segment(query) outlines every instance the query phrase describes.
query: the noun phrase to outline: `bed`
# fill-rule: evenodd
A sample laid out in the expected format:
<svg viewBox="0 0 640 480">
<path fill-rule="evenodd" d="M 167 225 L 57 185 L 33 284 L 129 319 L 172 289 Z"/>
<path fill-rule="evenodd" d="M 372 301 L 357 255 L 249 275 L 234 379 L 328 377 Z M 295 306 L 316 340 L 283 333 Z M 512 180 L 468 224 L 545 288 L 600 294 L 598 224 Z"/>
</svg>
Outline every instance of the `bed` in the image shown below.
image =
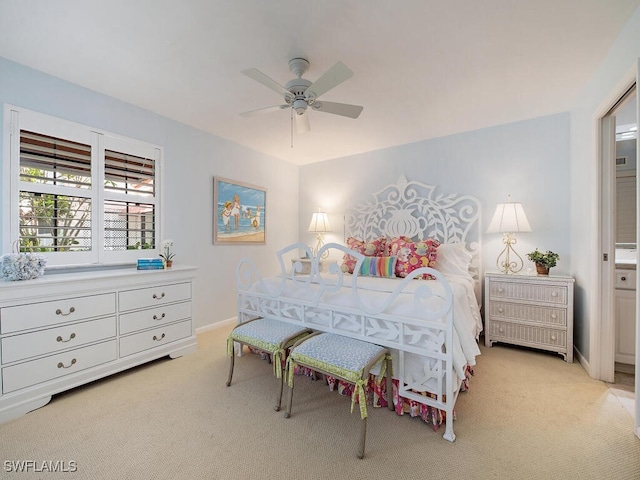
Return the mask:
<svg viewBox="0 0 640 480">
<path fill-rule="evenodd" d="M 314 255 L 309 247 L 298 242 L 277 251 L 280 274 L 262 277 L 251 259 L 241 259 L 236 272 L 239 323 L 257 317 L 266 317 L 376 343 L 390 348 L 393 356 L 394 404 L 396 412 L 423 416 L 426 411 L 434 426 L 445 423 L 444 438 L 452 442 L 456 439 L 453 428 L 454 408 L 459 392 L 467 387 L 468 377 L 480 352 L 477 341 L 482 328 L 479 303 L 480 286 L 479 202 L 472 196 L 439 194 L 435 187 L 402 178 L 374 194 L 372 199 L 345 211 L 345 245 L 334 243 L 326 244 Z M 310 258 L 311 269 L 304 275 L 301 262 L 295 260 L 301 252 Z M 384 395 L 374 395 L 374 403 Z"/>
</svg>

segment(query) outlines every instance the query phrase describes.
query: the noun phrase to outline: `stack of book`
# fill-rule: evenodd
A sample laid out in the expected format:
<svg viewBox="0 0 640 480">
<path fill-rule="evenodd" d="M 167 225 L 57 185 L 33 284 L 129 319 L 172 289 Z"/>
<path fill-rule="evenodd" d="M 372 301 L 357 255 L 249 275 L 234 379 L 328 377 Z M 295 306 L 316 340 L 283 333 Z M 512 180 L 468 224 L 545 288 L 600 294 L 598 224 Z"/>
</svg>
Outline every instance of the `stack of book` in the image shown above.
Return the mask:
<svg viewBox="0 0 640 480">
<path fill-rule="evenodd" d="M 141 258 L 137 260 L 137 270 L 149 270 L 164 269 L 164 264 L 162 258 Z"/>
</svg>

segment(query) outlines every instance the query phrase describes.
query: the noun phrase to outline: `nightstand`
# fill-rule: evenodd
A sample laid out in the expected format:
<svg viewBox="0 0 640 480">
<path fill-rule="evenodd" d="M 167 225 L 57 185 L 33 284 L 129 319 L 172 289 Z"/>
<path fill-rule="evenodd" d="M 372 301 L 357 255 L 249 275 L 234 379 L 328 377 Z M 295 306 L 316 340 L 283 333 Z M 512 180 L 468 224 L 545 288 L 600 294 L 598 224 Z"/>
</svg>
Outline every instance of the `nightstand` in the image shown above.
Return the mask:
<svg viewBox="0 0 640 480">
<path fill-rule="evenodd" d="M 487 273 L 485 277 L 485 345 L 490 347 L 495 342 L 519 345 L 556 352 L 562 355 L 567 362 L 573 363 L 573 303 L 574 281 L 573 277 L 551 276 L 509 275 L 497 273 Z"/>
<path fill-rule="evenodd" d="M 296 262 L 300 262 L 302 266 L 302 270 L 299 272 L 295 272 L 296 275 L 309 275 L 311 272 L 311 259 L 309 258 L 297 258 L 291 260 L 292 264 L 292 268 Z"/>
</svg>

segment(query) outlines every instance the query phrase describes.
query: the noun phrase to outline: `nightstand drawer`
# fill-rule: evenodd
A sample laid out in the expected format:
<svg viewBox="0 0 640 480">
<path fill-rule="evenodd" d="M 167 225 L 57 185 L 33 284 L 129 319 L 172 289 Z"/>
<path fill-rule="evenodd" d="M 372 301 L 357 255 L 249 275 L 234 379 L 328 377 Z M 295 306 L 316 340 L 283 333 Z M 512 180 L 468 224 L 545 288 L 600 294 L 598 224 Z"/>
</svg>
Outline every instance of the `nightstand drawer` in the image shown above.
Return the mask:
<svg viewBox="0 0 640 480">
<path fill-rule="evenodd" d="M 503 340 L 509 343 L 516 343 L 537 348 L 544 346 L 566 348 L 567 344 L 567 338 L 566 331 L 540 327 L 535 327 L 527 325 L 516 324 L 492 320 L 490 324 L 490 334 L 493 341 L 499 341 Z"/>
<path fill-rule="evenodd" d="M 296 268 L 296 264 L 300 265 L 301 270 L 298 272 L 294 270 L 295 274 L 303 275 L 307 275 L 311 273 L 311 259 L 307 258 L 296 258 L 298 259 L 293 259 L 291 260 L 292 264 L 292 268 Z"/>
<path fill-rule="evenodd" d="M 489 314 L 492 320 L 503 320 L 507 319 L 539 324 L 547 326 L 555 326 L 566 327 L 567 323 L 567 310 L 564 308 L 559 308 L 526 304 L 492 301 L 489 307 Z"/>
<path fill-rule="evenodd" d="M 566 286 L 554 285 L 546 285 L 511 282 L 491 281 L 490 296 L 495 299 L 505 299 L 529 301 L 545 303 L 550 303 L 562 305 L 566 305 L 568 301 L 568 291 Z"/>
</svg>

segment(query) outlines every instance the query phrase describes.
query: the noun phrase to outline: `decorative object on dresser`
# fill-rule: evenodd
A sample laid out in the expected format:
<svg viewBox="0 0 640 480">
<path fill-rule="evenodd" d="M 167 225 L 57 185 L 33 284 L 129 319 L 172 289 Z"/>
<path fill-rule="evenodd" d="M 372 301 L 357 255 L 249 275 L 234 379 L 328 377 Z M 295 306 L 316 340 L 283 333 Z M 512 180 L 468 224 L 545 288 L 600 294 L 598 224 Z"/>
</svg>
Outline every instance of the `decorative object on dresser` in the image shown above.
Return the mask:
<svg viewBox="0 0 640 480">
<path fill-rule="evenodd" d="M 513 247 L 517 242 L 515 233 L 522 232 L 531 232 L 531 228 L 521 203 L 511 202 L 509 194 L 506 203 L 498 204 L 495 211 L 487 232 L 490 233 L 498 232 L 503 233 L 503 241 L 505 247 L 498 257 L 496 263 L 499 270 L 503 273 L 517 273 L 523 269 L 523 260 Z M 515 260 L 511 257 L 511 253 L 517 257 Z"/>
<path fill-rule="evenodd" d="M 183 266 L 167 270 L 138 270 L 132 267 L 99 271 L 49 274 L 35 280 L 20 282 L 0 282 L 0 424 L 47 404 L 52 395 L 167 355 L 173 358 L 195 351 L 197 344 L 191 314 L 192 284 L 196 268 Z"/>
<path fill-rule="evenodd" d="M 161 270 L 165 268 L 165 261 L 160 258 L 137 258 L 137 270 Z"/>
<path fill-rule="evenodd" d="M 10 281 L 27 280 L 39 278 L 44 274 L 46 263 L 46 259 L 41 255 L 30 252 L 20 252 L 20 246 L 17 240 L 14 244 L 14 249 L 15 253 L 7 254 L 0 257 L 0 277 Z"/>
<path fill-rule="evenodd" d="M 556 266 L 559 255 L 549 250 L 543 253 L 537 249 L 527 254 L 530 261 L 534 262 L 536 266 L 536 270 L 538 275 L 549 275 L 549 269 Z"/>
<path fill-rule="evenodd" d="M 507 275 L 496 273 L 486 273 L 485 278 L 485 345 L 489 347 L 495 342 L 518 345 L 556 352 L 562 355 L 567 362 L 573 363 L 573 304 L 574 278 L 564 276 L 541 276 Z"/>
<path fill-rule="evenodd" d="M 317 242 L 315 247 L 312 251 L 313 255 L 316 256 L 324 244 L 324 233 L 330 231 L 330 225 L 328 220 L 328 216 L 325 212 L 319 211 L 314 213 L 313 213 L 311 221 L 309 225 L 308 231 L 310 232 L 317 233 Z M 329 251 L 325 250 L 321 258 L 326 259 Z"/>
<path fill-rule="evenodd" d="M 174 243 L 172 239 L 167 239 L 162 242 L 162 252 L 159 256 L 161 257 L 166 267 L 167 268 L 171 268 L 173 264 L 173 259 L 176 254 L 171 251 L 171 247 L 173 247 Z"/>
</svg>

